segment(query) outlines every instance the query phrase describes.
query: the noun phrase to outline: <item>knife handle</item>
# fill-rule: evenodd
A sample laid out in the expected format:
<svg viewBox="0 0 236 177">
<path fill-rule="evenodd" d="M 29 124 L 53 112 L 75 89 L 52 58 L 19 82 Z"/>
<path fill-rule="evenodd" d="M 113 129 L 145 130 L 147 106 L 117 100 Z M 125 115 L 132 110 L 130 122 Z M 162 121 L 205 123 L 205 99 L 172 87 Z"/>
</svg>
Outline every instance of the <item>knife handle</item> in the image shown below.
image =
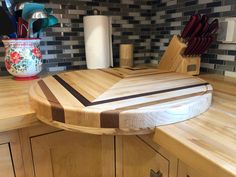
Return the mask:
<svg viewBox="0 0 236 177">
<path fill-rule="evenodd" d="M 191 51 L 195 44 L 197 40 L 197 38 L 192 38 L 188 43 L 188 45 L 184 53 L 184 55 L 189 55 L 190 50 Z"/>
<path fill-rule="evenodd" d="M 200 37 L 196 37 L 197 39 L 197 40 L 194 46 L 193 45 L 191 52 L 190 50 L 190 55 L 194 55 L 198 46 L 199 46 L 201 42 L 201 38 Z"/>
<path fill-rule="evenodd" d="M 208 50 L 209 47 L 213 41 L 213 37 L 211 36 L 207 38 L 209 39 L 208 40 L 206 44 L 202 50 L 201 50 L 200 54 L 202 54 L 207 50 Z"/>
<path fill-rule="evenodd" d="M 206 41 L 207 43 L 207 38 L 201 38 L 201 42 L 197 48 L 194 54 L 196 55 L 200 55 L 200 52 L 205 45 Z"/>
<path fill-rule="evenodd" d="M 198 33 L 201 29 L 202 28 L 202 24 L 200 23 L 198 23 L 197 27 L 195 29 L 190 38 L 191 39 L 194 37 L 196 37 Z"/>
<path fill-rule="evenodd" d="M 194 15 L 193 14 L 190 18 L 190 19 L 184 28 L 183 32 L 182 30 L 181 38 L 186 38 L 188 35 L 193 26 L 196 22 L 198 20 L 198 16 Z"/>
</svg>

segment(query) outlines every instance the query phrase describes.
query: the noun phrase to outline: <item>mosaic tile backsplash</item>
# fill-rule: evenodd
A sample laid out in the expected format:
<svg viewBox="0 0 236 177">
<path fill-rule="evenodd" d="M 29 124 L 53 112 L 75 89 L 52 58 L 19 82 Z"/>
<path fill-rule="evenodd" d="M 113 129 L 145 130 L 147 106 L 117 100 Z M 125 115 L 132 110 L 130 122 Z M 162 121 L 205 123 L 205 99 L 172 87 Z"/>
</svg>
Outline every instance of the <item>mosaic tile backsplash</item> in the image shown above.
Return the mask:
<svg viewBox="0 0 236 177">
<path fill-rule="evenodd" d="M 197 13 L 204 14 L 208 14 L 212 18 L 217 18 L 222 19 L 228 17 L 236 17 L 236 0 L 157 0 L 153 1 L 152 10 L 153 8 L 152 20 L 152 24 L 153 32 L 151 36 L 152 41 L 151 44 L 151 54 L 154 61 L 160 59 L 163 53 L 168 45 L 169 41 L 174 34 L 180 34 L 191 15 Z M 236 54 L 236 44 L 224 44 L 220 42 L 215 42 L 206 53 L 202 55 L 201 67 L 201 71 L 229 75 L 236 75 L 236 62 L 235 58 Z"/>
<path fill-rule="evenodd" d="M 169 41 L 174 34 L 180 34 L 183 28 L 190 16 L 195 13 L 205 13 L 215 18 L 236 17 L 236 0 L 144 0 L 69 0 L 65 1 L 59 0 L 39 0 L 36 2 L 45 3 L 46 7 L 53 8 L 54 15 L 58 18 L 60 23 L 56 26 L 47 30 L 43 35 L 41 43 L 41 49 L 43 53 L 43 68 L 44 72 L 51 72 L 75 69 L 81 69 L 86 68 L 83 27 L 83 16 L 91 14 L 92 9 L 99 9 L 103 15 L 107 15 L 112 16 L 113 36 L 113 54 L 116 66 L 118 66 L 119 50 L 119 44 L 124 43 L 134 43 L 134 57 L 135 63 L 140 63 L 157 62 L 161 57 L 168 44 Z M 215 72 L 228 75 L 236 72 L 236 63 L 235 59 L 236 49 L 236 44 L 224 44 L 217 42 L 212 45 L 206 54 L 202 55 L 202 71 Z M 0 75 L 7 75 L 7 72 L 4 65 L 4 49 L 0 42 Z"/>
<path fill-rule="evenodd" d="M 152 7 L 149 1 L 145 0 L 92 0 L 70 0 L 66 1 L 50 0 L 50 2 L 40 0 L 37 2 L 44 2 L 47 7 L 53 8 L 53 13 L 59 20 L 60 24 L 52 28 L 48 29 L 42 38 L 41 45 L 41 49 L 43 53 L 43 70 L 47 72 L 64 71 L 62 70 L 79 69 L 86 68 L 83 21 L 83 16 L 91 14 L 92 9 L 99 9 L 103 15 L 107 15 L 112 17 L 113 35 L 113 54 L 116 66 L 118 65 L 119 51 L 119 44 L 124 43 L 133 43 L 135 47 L 134 51 L 135 63 L 150 62 L 151 27 L 150 29 L 151 21 L 151 11 Z M 7 73 L 3 61 L 4 59 L 4 50 L 2 46 L 0 49 L 0 66 L 2 75 Z"/>
</svg>

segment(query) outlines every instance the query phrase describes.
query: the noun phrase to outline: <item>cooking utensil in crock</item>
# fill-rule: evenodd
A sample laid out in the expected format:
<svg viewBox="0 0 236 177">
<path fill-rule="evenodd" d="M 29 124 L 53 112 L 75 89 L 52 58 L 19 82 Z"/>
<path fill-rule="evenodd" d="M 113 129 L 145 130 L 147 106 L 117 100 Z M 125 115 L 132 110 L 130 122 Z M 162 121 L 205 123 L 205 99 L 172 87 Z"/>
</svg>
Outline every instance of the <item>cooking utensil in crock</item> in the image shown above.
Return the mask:
<svg viewBox="0 0 236 177">
<path fill-rule="evenodd" d="M 33 3 L 28 3 L 24 4 L 24 6 L 22 12 L 22 18 L 27 21 L 28 21 L 30 17 L 32 14 L 33 13 L 38 10 L 43 10 L 45 6 L 43 4 Z"/>
<path fill-rule="evenodd" d="M 51 27 L 56 25 L 57 23 L 58 25 L 58 20 L 55 16 L 51 15 L 49 15 L 47 19 L 40 19 L 36 20 L 33 24 L 33 32 L 34 34 L 37 33 L 37 37 L 39 37 L 41 32 L 45 30 L 47 27 Z"/>
<path fill-rule="evenodd" d="M 0 27 L 1 25 L 0 31 L 0 35 L 9 35 L 16 32 L 16 31 L 15 27 L 10 18 L 3 8 L 4 7 L 0 7 Z"/>
<path fill-rule="evenodd" d="M 28 29 L 28 22 L 27 22 L 23 19 L 20 17 L 19 16 L 18 23 L 17 34 L 19 38 L 26 38 L 27 37 Z"/>
<path fill-rule="evenodd" d="M 28 32 L 27 37 L 31 37 L 32 34 L 33 36 L 33 22 L 39 19 L 46 19 L 48 18 L 48 14 L 44 12 L 46 11 L 43 10 L 37 10 L 35 11 L 31 14 L 29 15 L 28 22 Z"/>
</svg>

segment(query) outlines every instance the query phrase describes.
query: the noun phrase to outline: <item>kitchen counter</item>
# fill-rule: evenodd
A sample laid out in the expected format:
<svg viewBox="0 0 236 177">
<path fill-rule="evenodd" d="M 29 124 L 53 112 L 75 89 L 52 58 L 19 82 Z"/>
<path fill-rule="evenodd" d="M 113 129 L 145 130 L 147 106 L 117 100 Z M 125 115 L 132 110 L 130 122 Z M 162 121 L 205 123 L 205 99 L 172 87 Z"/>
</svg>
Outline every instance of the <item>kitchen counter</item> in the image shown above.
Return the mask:
<svg viewBox="0 0 236 177">
<path fill-rule="evenodd" d="M 179 123 L 157 128 L 154 137 L 154 141 L 164 147 L 191 167 L 205 176 L 234 177 L 236 176 L 236 79 L 217 75 L 207 75 L 201 75 L 201 77 L 213 85 L 213 103 L 209 110 L 196 118 Z"/>
<path fill-rule="evenodd" d="M 37 124 L 38 120 L 36 118 L 34 110 L 30 107 L 28 94 L 30 86 L 37 80 L 29 81 L 17 81 L 13 80 L 11 76 L 7 76 L 5 77 L 0 77 L 0 132 L 21 128 L 32 125 Z"/>
<path fill-rule="evenodd" d="M 206 74 L 208 75 L 202 75 L 201 77 L 211 83 L 214 89 L 213 105 L 208 111 L 201 115 L 188 121 L 156 128 L 156 132 L 153 140 L 171 152 L 184 162 L 207 176 L 236 176 L 236 96 L 236 79 L 217 75 Z M 18 82 L 13 80 L 8 77 L 2 77 L 0 80 L 0 108 L 0 130 L 1 132 L 33 125 L 38 123 L 34 112 L 29 105 L 28 93 L 30 85 L 36 81 L 30 81 Z"/>
</svg>

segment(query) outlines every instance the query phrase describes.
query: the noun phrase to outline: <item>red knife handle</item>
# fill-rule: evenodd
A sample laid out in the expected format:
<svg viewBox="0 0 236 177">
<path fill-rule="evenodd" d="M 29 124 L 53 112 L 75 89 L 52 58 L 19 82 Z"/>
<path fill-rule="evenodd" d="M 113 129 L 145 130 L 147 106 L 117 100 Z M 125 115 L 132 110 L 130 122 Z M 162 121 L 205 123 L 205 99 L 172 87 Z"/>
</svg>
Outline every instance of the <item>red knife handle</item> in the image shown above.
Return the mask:
<svg viewBox="0 0 236 177">
<path fill-rule="evenodd" d="M 209 16 L 205 15 L 203 15 L 201 19 L 201 23 L 204 24 L 207 22 L 208 22 L 209 18 Z"/>
<path fill-rule="evenodd" d="M 219 28 L 219 24 L 218 19 L 216 19 L 212 21 L 208 28 L 206 36 L 209 36 L 216 33 L 217 32 Z"/>
<path fill-rule="evenodd" d="M 201 52 L 202 55 L 207 49 L 208 51 L 208 49 L 213 41 L 213 37 L 209 37 L 208 40 L 208 41 L 204 48 Z"/>
<path fill-rule="evenodd" d="M 199 52 L 200 54 L 201 55 L 203 51 L 206 47 L 209 42 L 210 38 L 209 37 L 205 37 L 205 42 L 203 46 Z"/>
<path fill-rule="evenodd" d="M 193 37 L 197 37 L 196 36 L 201 29 L 202 28 L 202 24 L 200 23 L 198 23 L 197 27 L 195 29 L 190 38 L 191 40 Z"/>
<path fill-rule="evenodd" d="M 199 45 L 201 41 L 201 38 L 199 37 L 197 37 L 196 36 L 197 40 L 195 44 L 192 48 L 189 53 L 189 55 L 193 55 L 195 53 L 196 49 Z"/>
<path fill-rule="evenodd" d="M 201 32 L 200 36 L 204 36 L 203 37 L 206 35 L 209 25 L 209 24 L 210 23 L 206 22 L 203 27 L 201 31 Z"/>
<path fill-rule="evenodd" d="M 186 38 L 193 26 L 196 22 L 198 20 L 198 16 L 194 15 L 190 17 L 190 19 L 184 28 L 183 32 L 182 30 L 181 38 Z"/>
<path fill-rule="evenodd" d="M 190 50 L 192 49 L 195 44 L 197 40 L 197 38 L 192 38 L 188 43 L 188 45 L 184 53 L 184 55 L 189 55 Z"/>
<path fill-rule="evenodd" d="M 198 55 L 200 55 L 200 52 L 205 45 L 206 41 L 207 43 L 207 38 L 201 38 L 201 42 L 198 47 L 195 53 L 193 54 Z"/>
</svg>

